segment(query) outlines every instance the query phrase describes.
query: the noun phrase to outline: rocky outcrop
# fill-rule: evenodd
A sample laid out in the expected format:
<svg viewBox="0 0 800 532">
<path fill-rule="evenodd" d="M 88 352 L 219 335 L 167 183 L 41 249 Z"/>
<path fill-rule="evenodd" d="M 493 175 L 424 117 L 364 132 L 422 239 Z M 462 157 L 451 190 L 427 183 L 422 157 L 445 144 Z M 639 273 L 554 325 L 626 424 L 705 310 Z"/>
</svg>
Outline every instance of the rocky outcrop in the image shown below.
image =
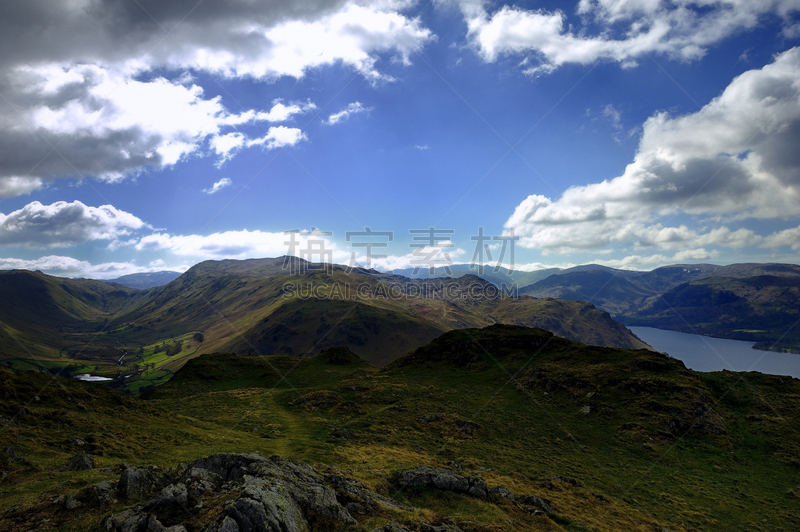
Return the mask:
<svg viewBox="0 0 800 532">
<path fill-rule="evenodd" d="M 399 472 L 397 479 L 397 484 L 404 489 L 416 487 L 433 487 L 437 489 L 467 494 L 482 499 L 486 499 L 488 493 L 486 484 L 483 478 L 477 475 L 465 476 L 450 470 L 425 466 L 419 466 L 412 469 Z"/>
<path fill-rule="evenodd" d="M 119 482 L 119 492 L 131 500 L 141 493 L 151 493 L 160 480 L 171 481 L 143 505 L 127 509 L 104 519 L 101 527 L 108 532 L 179 531 L 175 527 L 188 520 L 208 523 L 205 532 L 234 532 L 279 530 L 285 532 L 304 532 L 321 527 L 334 529 L 357 523 L 353 515 L 374 513 L 383 508 L 398 510 L 409 509 L 388 498 L 373 492 L 357 481 L 339 474 L 324 475 L 309 465 L 276 456 L 266 457 L 256 454 L 218 454 L 192 462 L 171 480 L 170 475 L 159 476 L 151 470 L 128 467 Z M 220 500 L 228 501 L 220 510 L 219 504 L 203 504 Z"/>
</svg>

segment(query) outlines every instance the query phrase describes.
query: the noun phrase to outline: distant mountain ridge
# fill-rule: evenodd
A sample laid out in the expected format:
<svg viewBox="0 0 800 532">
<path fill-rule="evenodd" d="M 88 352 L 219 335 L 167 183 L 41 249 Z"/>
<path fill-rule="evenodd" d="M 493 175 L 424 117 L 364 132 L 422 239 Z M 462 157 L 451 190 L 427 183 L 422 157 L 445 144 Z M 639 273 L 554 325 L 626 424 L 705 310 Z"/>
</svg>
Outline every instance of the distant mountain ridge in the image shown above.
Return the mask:
<svg viewBox="0 0 800 532">
<path fill-rule="evenodd" d="M 536 297 L 556 297 L 562 299 L 588 301 L 607 311 L 616 319 L 628 325 L 648 326 L 685 332 L 757 342 L 759 348 L 800 352 L 800 333 L 795 326 L 800 316 L 800 266 L 791 264 L 752 264 L 747 263 L 723 266 L 707 265 L 672 265 L 645 272 L 617 270 L 597 265 L 588 265 L 562 271 L 523 288 L 519 292 Z"/>
<path fill-rule="evenodd" d="M 106 280 L 106 282 L 121 284 L 130 288 L 143 289 L 147 289 L 164 285 L 178 278 L 181 274 L 180 272 L 170 271 L 160 271 L 156 272 L 151 272 L 131 274 L 126 275 L 113 279 Z"/>
</svg>

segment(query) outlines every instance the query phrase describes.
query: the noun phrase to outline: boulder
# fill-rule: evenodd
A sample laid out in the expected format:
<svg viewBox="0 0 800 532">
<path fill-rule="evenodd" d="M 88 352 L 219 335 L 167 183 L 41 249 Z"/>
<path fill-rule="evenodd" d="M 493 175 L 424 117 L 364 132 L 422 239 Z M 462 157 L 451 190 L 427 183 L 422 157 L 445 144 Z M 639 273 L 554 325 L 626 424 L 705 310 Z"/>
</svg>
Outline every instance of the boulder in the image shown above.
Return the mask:
<svg viewBox="0 0 800 532">
<path fill-rule="evenodd" d="M 94 459 L 91 455 L 84 452 L 81 452 L 74 456 L 65 464 L 58 469 L 61 471 L 79 471 L 94 469 Z"/>
<path fill-rule="evenodd" d="M 147 496 L 160 490 L 167 484 L 167 480 L 164 475 L 152 469 L 133 466 L 125 466 L 117 485 L 117 491 L 122 498 L 128 500 L 136 500 L 145 498 Z"/>
<path fill-rule="evenodd" d="M 419 466 L 409 470 L 400 471 L 397 478 L 397 483 L 401 488 L 424 487 L 431 487 L 442 490 L 468 494 L 477 498 L 486 499 L 488 494 L 486 484 L 483 478 L 477 475 L 465 476 L 450 470 L 425 466 Z"/>
</svg>

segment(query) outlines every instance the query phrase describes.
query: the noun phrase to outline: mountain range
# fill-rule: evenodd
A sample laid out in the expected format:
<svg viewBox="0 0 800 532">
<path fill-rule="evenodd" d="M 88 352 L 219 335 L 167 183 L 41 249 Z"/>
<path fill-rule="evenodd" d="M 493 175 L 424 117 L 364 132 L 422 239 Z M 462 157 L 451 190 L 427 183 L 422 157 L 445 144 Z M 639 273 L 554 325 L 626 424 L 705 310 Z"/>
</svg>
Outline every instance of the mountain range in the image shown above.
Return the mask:
<svg viewBox="0 0 800 532">
<path fill-rule="evenodd" d="M 733 264 L 725 266 L 705 265 L 678 265 L 662 267 L 649 272 L 618 270 L 596 265 L 588 265 L 560 272 L 521 289 L 521 293 L 539 297 L 552 297 L 590 302 L 607 311 L 616 319 L 627 325 L 640 325 L 691 333 L 757 342 L 757 348 L 800 352 L 800 330 L 797 326 L 800 319 L 800 266 L 789 264 Z"/>
<path fill-rule="evenodd" d="M 97 281 L 64 279 L 27 271 L 9 271 L 0 275 L 0 291 L 11 304 L 0 307 L 0 363 L 16 367 L 40 367 L 72 373 L 89 373 L 115 379 L 115 383 L 134 393 L 162 383 L 191 358 L 216 351 L 255 355 L 311 356 L 328 347 L 344 345 L 371 364 L 384 365 L 450 330 L 502 323 L 543 328 L 565 338 L 601 346 L 639 348 L 647 346 L 605 312 L 588 303 L 549 298 L 509 297 L 488 281 L 470 274 L 455 278 L 416 279 L 364 269 L 318 268 L 300 259 L 283 257 L 274 259 L 208 261 L 196 265 L 166 285 L 143 290 Z"/>
</svg>

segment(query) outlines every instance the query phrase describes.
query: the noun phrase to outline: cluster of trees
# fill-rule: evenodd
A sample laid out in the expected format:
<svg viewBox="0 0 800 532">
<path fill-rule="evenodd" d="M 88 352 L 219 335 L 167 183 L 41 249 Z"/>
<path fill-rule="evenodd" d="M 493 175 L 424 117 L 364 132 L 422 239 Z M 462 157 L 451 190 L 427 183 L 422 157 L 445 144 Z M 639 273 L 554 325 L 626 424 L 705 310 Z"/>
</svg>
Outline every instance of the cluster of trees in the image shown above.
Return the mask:
<svg viewBox="0 0 800 532">
<path fill-rule="evenodd" d="M 183 350 L 183 342 L 180 341 L 176 341 L 170 344 L 163 343 L 155 348 L 154 353 L 158 353 L 163 351 L 168 356 L 173 356 L 179 353 Z"/>
</svg>

